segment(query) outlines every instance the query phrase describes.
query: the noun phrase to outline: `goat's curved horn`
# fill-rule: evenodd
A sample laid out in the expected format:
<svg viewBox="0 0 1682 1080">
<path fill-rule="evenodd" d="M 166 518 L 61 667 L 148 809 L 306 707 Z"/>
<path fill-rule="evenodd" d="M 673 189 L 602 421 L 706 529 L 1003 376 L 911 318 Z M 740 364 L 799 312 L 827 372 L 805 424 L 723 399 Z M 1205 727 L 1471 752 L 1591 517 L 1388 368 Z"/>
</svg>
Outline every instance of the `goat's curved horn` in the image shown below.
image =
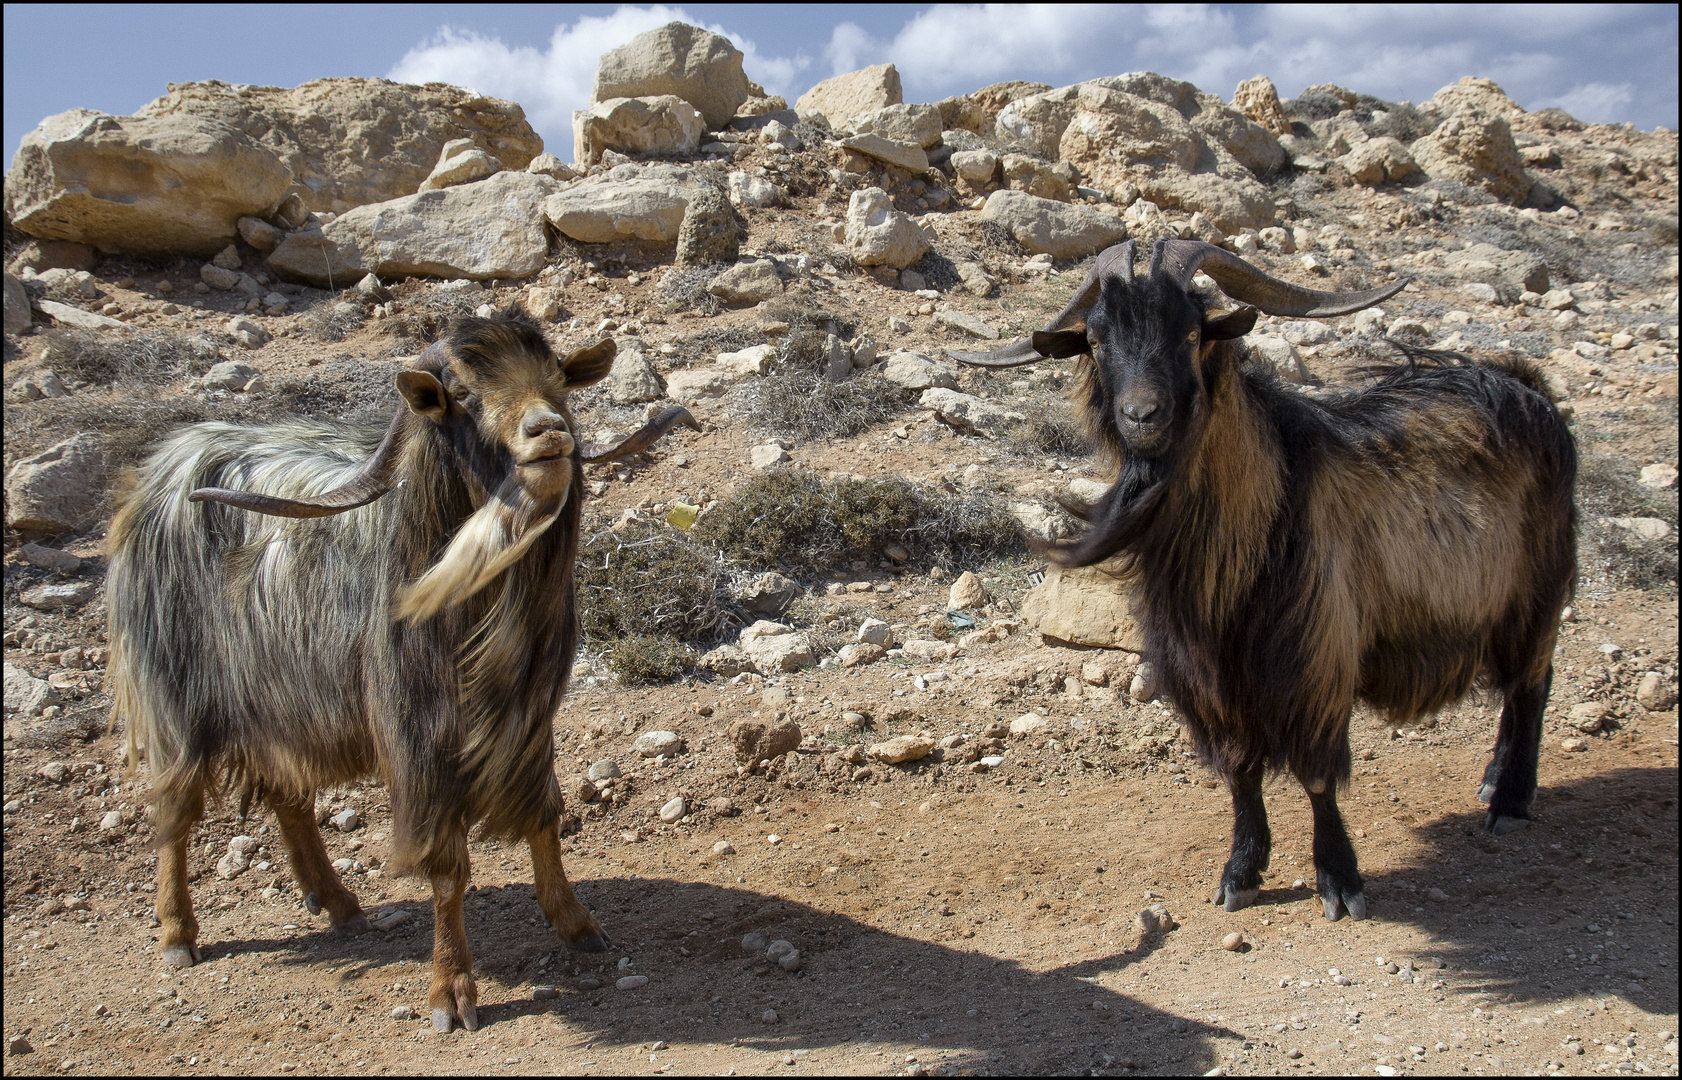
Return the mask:
<svg viewBox="0 0 1682 1080">
<path fill-rule="evenodd" d="M 1404 289 L 1410 280 L 1405 277 L 1379 289 L 1349 292 L 1325 292 L 1303 288 L 1270 276 L 1224 249 L 1205 242 L 1182 240 L 1159 240 L 1153 251 L 1151 274 L 1162 270 L 1183 288 L 1189 287 L 1192 275 L 1200 269 L 1217 283 L 1229 297 L 1253 306 L 1270 315 L 1306 318 L 1324 318 L 1352 313 L 1382 301 Z"/>
<path fill-rule="evenodd" d="M 267 515 L 300 518 L 331 516 L 373 502 L 388 492 L 399 451 L 400 433 L 408 410 L 399 405 L 380 443 L 359 474 L 345 485 L 319 496 L 295 499 L 230 489 L 204 488 L 193 490 L 188 497 L 191 502 L 216 502 Z M 441 340 L 432 344 L 415 359 L 411 368 L 440 373 L 449 359 L 448 345 Z"/>
<path fill-rule="evenodd" d="M 1103 279 L 1117 275 L 1123 282 L 1131 282 L 1133 274 L 1134 241 L 1129 240 L 1102 251 L 1074 296 L 1043 330 L 1049 332 L 1067 329 L 1081 322 L 1097 300 Z M 971 352 L 948 349 L 948 355 L 956 361 L 971 366 L 997 368 L 1022 366 L 1045 358 L 1033 348 L 1031 337 L 989 352 Z"/>
<path fill-rule="evenodd" d="M 295 499 L 224 488 L 200 488 L 191 492 L 187 498 L 193 502 L 216 502 L 267 515 L 297 518 L 309 518 L 329 516 L 347 511 L 374 501 L 389 491 L 401 441 L 401 431 L 407 410 L 400 405 L 375 452 L 356 477 L 340 487 L 319 496 Z"/>
<path fill-rule="evenodd" d="M 701 426 L 687 409 L 681 406 L 671 406 L 664 410 L 640 429 L 615 447 L 592 443 L 581 446 L 581 460 L 585 463 L 595 463 L 623 459 L 645 450 L 675 426 L 681 424 L 697 431 L 701 430 Z"/>
</svg>

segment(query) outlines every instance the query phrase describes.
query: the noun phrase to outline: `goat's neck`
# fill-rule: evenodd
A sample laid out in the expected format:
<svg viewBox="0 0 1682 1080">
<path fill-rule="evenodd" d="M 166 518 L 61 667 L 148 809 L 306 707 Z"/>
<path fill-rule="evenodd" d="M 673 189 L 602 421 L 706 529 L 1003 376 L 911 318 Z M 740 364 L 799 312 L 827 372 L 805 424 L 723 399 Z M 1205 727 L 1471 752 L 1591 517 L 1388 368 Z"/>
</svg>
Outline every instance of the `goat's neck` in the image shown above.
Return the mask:
<svg viewBox="0 0 1682 1080">
<path fill-rule="evenodd" d="M 1207 412 L 1200 437 L 1183 461 L 1177 483 L 1171 484 L 1171 508 L 1163 520 L 1177 522 L 1174 536 L 1165 538 L 1168 555 L 1182 583 L 1194 586 L 1202 616 L 1211 626 L 1224 622 L 1248 592 L 1266 557 L 1270 536 L 1283 499 L 1283 469 L 1278 438 L 1263 409 L 1235 365 L 1220 364 L 1210 380 Z"/>
</svg>

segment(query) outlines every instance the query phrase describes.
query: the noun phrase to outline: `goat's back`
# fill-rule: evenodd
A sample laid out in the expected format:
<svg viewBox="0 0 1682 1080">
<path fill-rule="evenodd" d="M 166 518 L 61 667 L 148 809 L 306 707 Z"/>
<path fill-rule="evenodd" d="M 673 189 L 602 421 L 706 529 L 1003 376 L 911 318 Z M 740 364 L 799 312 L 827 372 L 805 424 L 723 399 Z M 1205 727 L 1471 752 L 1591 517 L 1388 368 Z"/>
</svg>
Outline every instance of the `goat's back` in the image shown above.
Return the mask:
<svg viewBox="0 0 1682 1080">
<path fill-rule="evenodd" d="M 232 772 L 258 776 L 271 786 L 301 790 L 368 772 L 374 763 L 355 661 L 368 646 L 369 616 L 389 606 L 388 508 L 377 503 L 336 517 L 303 520 L 271 517 L 186 498 L 197 487 L 239 488 L 295 497 L 322 493 L 351 479 L 379 441 L 381 430 L 342 424 L 293 422 L 256 428 L 209 422 L 185 428 L 168 438 L 130 477 L 111 527 L 107 587 L 114 718 L 125 724 L 131 766 L 144 752 L 155 787 Z"/>
</svg>

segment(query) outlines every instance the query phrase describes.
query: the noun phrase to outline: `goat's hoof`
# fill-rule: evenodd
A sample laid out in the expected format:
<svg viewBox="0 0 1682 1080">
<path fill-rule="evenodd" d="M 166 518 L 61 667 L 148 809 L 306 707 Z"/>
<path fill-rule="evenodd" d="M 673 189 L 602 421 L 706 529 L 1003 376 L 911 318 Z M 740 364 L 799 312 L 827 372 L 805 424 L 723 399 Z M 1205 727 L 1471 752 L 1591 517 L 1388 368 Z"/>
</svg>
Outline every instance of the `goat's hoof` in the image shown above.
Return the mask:
<svg viewBox="0 0 1682 1080">
<path fill-rule="evenodd" d="M 162 950 L 162 959 L 169 966 L 180 969 L 191 967 L 200 961 L 201 955 L 197 945 L 191 944 L 169 947 Z"/>
<path fill-rule="evenodd" d="M 466 1002 L 460 1005 L 462 1026 L 469 1031 L 476 1031 L 479 1027 L 476 1011 L 476 1005 L 471 1002 Z"/>
<path fill-rule="evenodd" d="M 321 915 L 322 907 L 318 898 L 314 892 L 309 892 L 304 898 L 304 903 L 308 912 L 312 915 Z"/>
<path fill-rule="evenodd" d="M 1366 919 L 1368 912 L 1367 903 L 1362 892 L 1340 894 L 1334 890 L 1322 894 L 1322 902 L 1325 919 L 1334 922 L 1340 920 L 1345 912 L 1353 920 L 1359 921 Z"/>
<path fill-rule="evenodd" d="M 453 1017 L 449 1009 L 440 1007 L 432 1009 L 432 1022 L 435 1033 L 446 1034 L 452 1029 Z"/>
<path fill-rule="evenodd" d="M 1524 829 L 1530 825 L 1530 820 L 1525 817 L 1510 816 L 1491 813 L 1486 825 L 1489 832 L 1496 836 L 1501 836 Z"/>
<path fill-rule="evenodd" d="M 1489 804 L 1493 799 L 1496 789 L 1495 785 L 1486 781 L 1479 786 L 1477 793 L 1477 797 L 1480 802 L 1484 804 Z"/>
<path fill-rule="evenodd" d="M 355 917 L 334 924 L 333 929 L 337 934 L 348 937 L 360 935 L 371 931 L 373 927 L 365 914 L 359 913 Z"/>
<path fill-rule="evenodd" d="M 1259 895 L 1259 886 L 1246 889 L 1236 889 L 1223 884 L 1218 889 L 1213 899 L 1214 903 L 1221 904 L 1226 912 L 1237 912 L 1252 905 Z"/>
<path fill-rule="evenodd" d="M 606 951 L 609 945 L 609 940 L 603 931 L 595 930 L 567 942 L 570 948 L 577 951 L 587 953 L 601 953 Z"/>
</svg>

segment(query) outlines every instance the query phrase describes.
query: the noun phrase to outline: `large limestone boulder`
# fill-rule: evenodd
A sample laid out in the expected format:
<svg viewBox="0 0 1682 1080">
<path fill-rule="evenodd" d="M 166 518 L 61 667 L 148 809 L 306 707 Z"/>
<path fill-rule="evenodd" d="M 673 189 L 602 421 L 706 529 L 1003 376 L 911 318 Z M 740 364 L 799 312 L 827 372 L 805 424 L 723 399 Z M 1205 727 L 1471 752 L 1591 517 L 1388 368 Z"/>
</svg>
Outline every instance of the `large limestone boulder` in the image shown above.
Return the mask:
<svg viewBox="0 0 1682 1080">
<path fill-rule="evenodd" d="M 1505 118 L 1510 121 L 1526 114 L 1525 110 L 1508 96 L 1500 86 L 1490 79 L 1466 75 L 1456 82 L 1437 91 L 1426 105 L 1446 115 L 1461 111 L 1468 111 Z"/>
<path fill-rule="evenodd" d="M 1336 159 L 1356 183 L 1371 187 L 1403 179 L 1419 172 L 1418 166 L 1404 144 L 1392 137 L 1382 136 L 1357 141 L 1347 153 Z"/>
<path fill-rule="evenodd" d="M 899 73 L 892 63 L 876 65 L 828 79 L 815 85 L 796 101 L 796 111 L 814 111 L 822 114 L 835 129 L 852 130 L 855 122 L 864 116 L 904 101 Z"/>
<path fill-rule="evenodd" d="M 342 213 L 357 206 L 386 201 L 416 192 L 437 164 L 445 145 L 460 138 L 497 159 L 503 169 L 524 169 L 543 149 L 542 139 L 532 130 L 519 105 L 440 83 L 418 86 L 374 78 L 331 78 L 307 82 L 295 88 L 237 86 L 215 81 L 169 85 L 168 93 L 139 110 L 139 117 L 189 116 L 221 121 L 273 152 L 293 174 L 293 187 L 309 210 Z"/>
<path fill-rule="evenodd" d="M 1065 204 L 1015 190 L 1000 190 L 989 195 L 981 213 L 982 218 L 1000 223 L 1029 254 L 1047 253 L 1058 259 L 1081 258 L 1127 238 L 1127 227 L 1120 218 L 1096 212 L 1083 206 Z"/>
<path fill-rule="evenodd" d="M 929 239 L 915 220 L 905 213 L 893 210 L 891 199 L 883 189 L 871 187 L 855 191 L 850 198 L 845 227 L 845 243 L 855 262 L 862 266 L 888 266 L 902 270 L 920 259 L 930 248 Z"/>
<path fill-rule="evenodd" d="M 683 156 L 693 154 L 698 148 L 707 127 L 702 115 L 693 105 L 679 97 L 669 94 L 649 97 L 611 98 L 573 114 L 574 161 L 582 166 L 600 163 L 605 150 L 643 156 Z"/>
<path fill-rule="evenodd" d="M 677 240 L 695 185 L 666 175 L 631 175 L 614 180 L 615 169 L 604 183 L 580 184 L 549 197 L 543 204 L 543 216 L 556 230 L 572 239 L 588 243 L 601 243 L 630 238 L 668 242 Z"/>
<path fill-rule="evenodd" d="M 710 129 L 723 128 L 750 94 L 750 84 L 742 68 L 743 54 L 724 37 L 679 21 L 636 36 L 629 42 L 604 54 L 599 61 L 591 101 L 601 103 L 611 99 L 672 95 L 682 99 L 699 111 Z"/>
<path fill-rule="evenodd" d="M 327 225 L 288 235 L 269 257 L 270 266 L 282 277 L 323 287 L 342 287 L 372 272 L 381 277 L 430 276 L 479 280 L 526 277 L 542 268 L 548 250 L 542 215 L 544 200 L 555 192 L 557 183 L 548 177 L 523 171 L 503 171 L 478 182 L 419 193 L 351 210 Z"/>
<path fill-rule="evenodd" d="M 645 342 L 639 337 L 633 336 L 616 337 L 617 349 L 608 380 L 611 398 L 616 404 L 627 405 L 659 400 L 665 397 L 666 392 L 659 374 L 647 358 Z"/>
<path fill-rule="evenodd" d="M 6 479 L 7 525 L 24 533 L 62 533 L 91 524 L 103 504 L 105 462 L 100 437 L 90 433 L 80 433 L 14 465 Z"/>
<path fill-rule="evenodd" d="M 787 625 L 761 619 L 746 628 L 739 635 L 737 644 L 761 674 L 772 674 L 810 666 L 816 662 L 810 645 L 805 636 Z"/>
<path fill-rule="evenodd" d="M 924 354 L 912 351 L 897 351 L 889 356 L 879 370 L 882 377 L 906 390 L 923 391 L 933 388 L 956 389 L 958 382 L 958 370 L 954 363 L 935 360 Z"/>
<path fill-rule="evenodd" d="M 939 420 L 958 431 L 972 434 L 995 435 L 1024 420 L 1024 414 L 1009 410 L 978 397 L 942 387 L 936 387 L 923 391 L 918 400 L 919 407 L 933 411 Z"/>
<path fill-rule="evenodd" d="M 267 216 L 285 196 L 293 174 L 276 155 L 241 132 L 217 120 L 197 117 L 118 117 L 86 109 L 75 109 L 47 118 L 22 141 L 4 183 L 6 214 L 23 232 L 45 239 L 91 244 L 107 252 L 212 255 L 238 236 L 237 222 L 243 215 Z"/>
<path fill-rule="evenodd" d="M 1515 144 L 1508 121 L 1503 117 L 1468 109 L 1451 114 L 1430 134 L 1414 142 L 1410 148 L 1413 159 L 1430 177 L 1451 179 L 1482 189 L 1495 198 L 1512 205 L 1522 204 L 1527 198 L 1533 182 L 1525 172 L 1523 159 Z"/>
<path fill-rule="evenodd" d="M 1292 135 L 1292 129 L 1290 120 L 1283 108 L 1274 85 L 1266 75 L 1259 75 L 1239 83 L 1231 103 L 1232 107 L 1276 136 Z"/>
<path fill-rule="evenodd" d="M 1021 605 L 1021 614 L 1028 626 L 1048 638 L 1082 645 L 1120 648 L 1135 652 L 1144 651 L 1142 631 L 1131 613 L 1131 589 L 1103 567 L 1062 568 L 1054 564 L 1048 567 L 1044 580 L 1027 593 Z"/>
</svg>

